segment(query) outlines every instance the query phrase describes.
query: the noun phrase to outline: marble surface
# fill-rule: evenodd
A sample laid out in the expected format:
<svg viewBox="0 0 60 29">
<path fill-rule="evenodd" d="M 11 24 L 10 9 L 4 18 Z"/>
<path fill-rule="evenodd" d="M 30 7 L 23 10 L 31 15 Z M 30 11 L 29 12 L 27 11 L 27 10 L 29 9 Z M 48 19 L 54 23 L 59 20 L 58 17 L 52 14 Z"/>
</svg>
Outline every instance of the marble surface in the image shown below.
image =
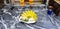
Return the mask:
<svg viewBox="0 0 60 29">
<path fill-rule="evenodd" d="M 41 6 L 37 6 L 30 8 L 26 7 L 22 8 L 18 6 L 14 6 L 16 7 L 12 10 L 11 9 L 10 10 L 11 6 L 4 6 L 6 7 L 2 8 L 3 12 L 1 13 L 0 14 L 0 29 L 60 29 L 60 24 L 59 26 L 60 22 L 58 18 L 55 18 L 57 17 L 53 15 L 49 16 L 47 13 L 47 8 L 42 6 L 40 7 Z M 29 24 L 23 23 L 19 21 L 19 16 L 21 13 L 22 12 L 26 10 L 30 9 L 34 11 L 34 13 L 35 11 L 38 17 L 37 22 L 33 24 Z"/>
</svg>

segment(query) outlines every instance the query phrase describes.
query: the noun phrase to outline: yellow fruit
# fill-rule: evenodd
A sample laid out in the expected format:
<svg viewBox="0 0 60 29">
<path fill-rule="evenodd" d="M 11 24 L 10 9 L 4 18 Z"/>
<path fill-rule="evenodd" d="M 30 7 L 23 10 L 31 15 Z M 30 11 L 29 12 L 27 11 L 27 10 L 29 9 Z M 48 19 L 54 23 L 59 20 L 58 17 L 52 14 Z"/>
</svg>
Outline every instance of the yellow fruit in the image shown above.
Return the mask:
<svg viewBox="0 0 60 29">
<path fill-rule="evenodd" d="M 22 16 L 21 20 L 22 19 L 25 20 L 26 19 L 27 20 L 31 19 L 33 19 L 31 20 L 36 22 L 37 21 L 37 17 L 36 13 L 31 10 L 26 10 L 28 11 L 23 12 L 20 17 Z M 25 17 L 26 18 L 24 18 L 24 17 Z"/>
<path fill-rule="evenodd" d="M 20 6 L 24 6 L 24 0 L 20 0 Z"/>
</svg>

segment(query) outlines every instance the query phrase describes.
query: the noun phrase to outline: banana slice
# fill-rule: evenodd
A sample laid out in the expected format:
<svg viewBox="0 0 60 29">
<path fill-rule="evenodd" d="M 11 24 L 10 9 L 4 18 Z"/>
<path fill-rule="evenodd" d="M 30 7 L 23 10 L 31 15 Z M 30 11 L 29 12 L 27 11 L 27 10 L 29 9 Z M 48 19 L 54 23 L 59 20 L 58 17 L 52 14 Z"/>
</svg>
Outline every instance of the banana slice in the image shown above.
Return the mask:
<svg viewBox="0 0 60 29">
<path fill-rule="evenodd" d="M 28 11 L 23 12 L 20 17 L 20 20 L 23 20 L 20 22 L 29 23 L 35 23 L 37 21 L 37 17 L 36 13 L 31 10 L 26 10 Z"/>
</svg>

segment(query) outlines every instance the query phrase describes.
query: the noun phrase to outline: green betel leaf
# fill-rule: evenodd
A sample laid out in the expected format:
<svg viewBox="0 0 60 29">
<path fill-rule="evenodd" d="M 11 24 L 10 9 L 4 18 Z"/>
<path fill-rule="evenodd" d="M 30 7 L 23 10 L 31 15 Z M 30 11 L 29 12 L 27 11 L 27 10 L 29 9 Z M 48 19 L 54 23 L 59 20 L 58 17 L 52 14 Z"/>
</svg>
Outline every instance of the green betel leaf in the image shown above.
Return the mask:
<svg viewBox="0 0 60 29">
<path fill-rule="evenodd" d="M 26 22 L 28 22 L 28 19 L 23 20 Z"/>
</svg>

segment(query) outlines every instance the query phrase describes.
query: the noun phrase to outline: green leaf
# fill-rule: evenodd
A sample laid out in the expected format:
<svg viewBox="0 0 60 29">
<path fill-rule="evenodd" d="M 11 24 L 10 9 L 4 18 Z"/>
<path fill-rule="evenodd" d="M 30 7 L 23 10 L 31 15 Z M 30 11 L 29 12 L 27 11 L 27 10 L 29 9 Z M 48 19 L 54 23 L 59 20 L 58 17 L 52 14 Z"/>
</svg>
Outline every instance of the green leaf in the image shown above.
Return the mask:
<svg viewBox="0 0 60 29">
<path fill-rule="evenodd" d="M 28 22 L 28 19 L 23 20 L 26 22 Z"/>
</svg>

